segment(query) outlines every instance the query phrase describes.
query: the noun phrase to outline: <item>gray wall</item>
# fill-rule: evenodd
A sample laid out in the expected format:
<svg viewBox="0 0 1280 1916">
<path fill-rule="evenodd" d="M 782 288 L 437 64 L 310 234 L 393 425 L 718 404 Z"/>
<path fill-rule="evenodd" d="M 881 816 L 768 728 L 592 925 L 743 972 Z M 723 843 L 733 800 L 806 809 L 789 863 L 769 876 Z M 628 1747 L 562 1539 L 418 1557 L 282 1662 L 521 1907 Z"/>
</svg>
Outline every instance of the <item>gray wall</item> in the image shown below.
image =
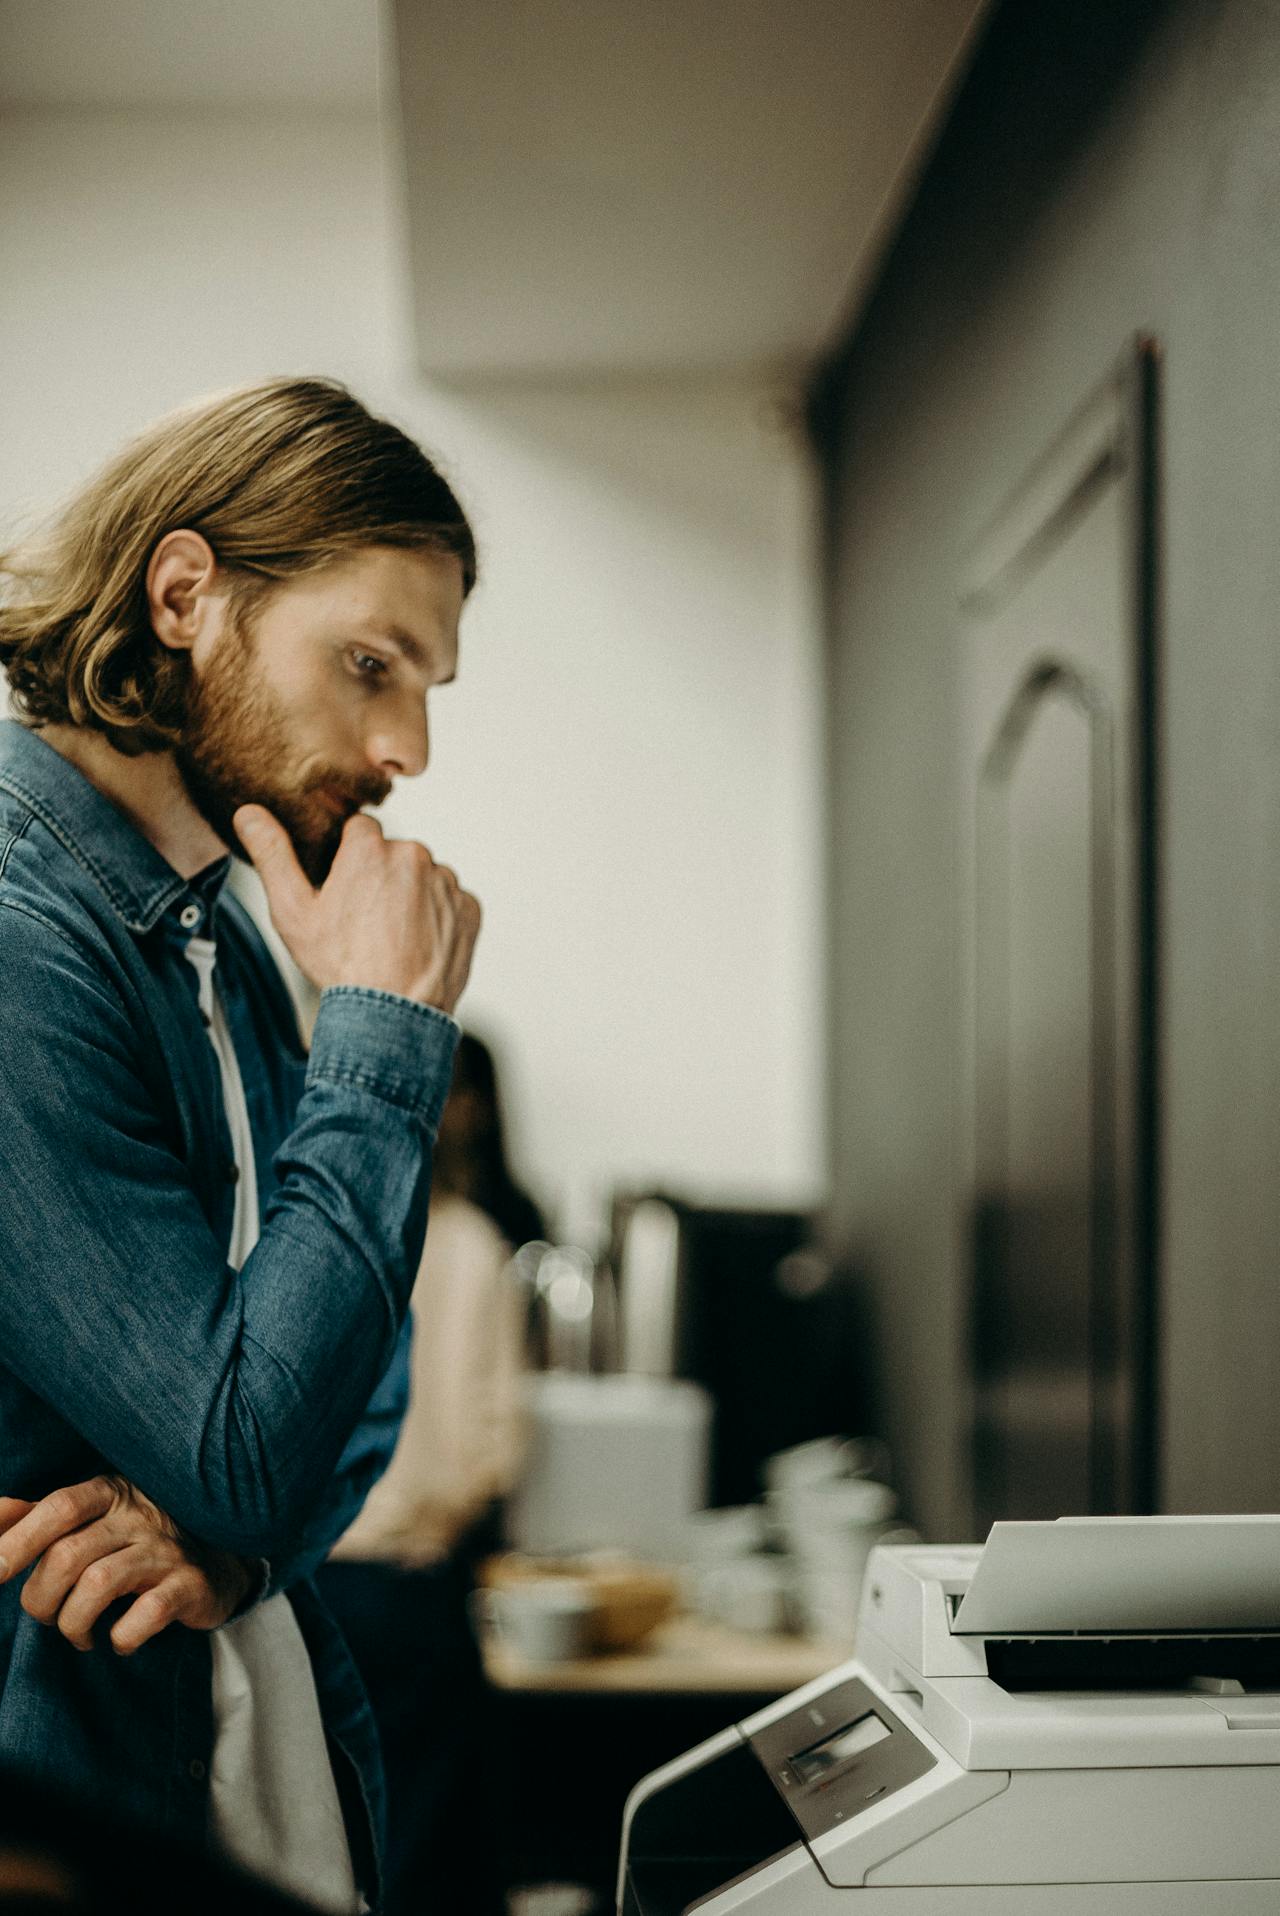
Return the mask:
<svg viewBox="0 0 1280 1916">
<path fill-rule="evenodd" d="M 1280 1508 L 1280 414 L 1280 5 L 1254 0 L 1139 7 L 1017 2 L 998 13 L 863 324 L 815 392 L 814 418 L 829 459 L 829 537 L 834 1229 L 864 1270 L 873 1297 L 886 1426 L 913 1514 L 929 1536 L 961 1535 L 969 1521 L 964 1420 L 964 1279 L 957 846 L 955 589 L 966 552 L 1004 495 L 1139 328 L 1164 341 L 1163 1037 L 1162 1496 L 1166 1510 Z"/>
</svg>

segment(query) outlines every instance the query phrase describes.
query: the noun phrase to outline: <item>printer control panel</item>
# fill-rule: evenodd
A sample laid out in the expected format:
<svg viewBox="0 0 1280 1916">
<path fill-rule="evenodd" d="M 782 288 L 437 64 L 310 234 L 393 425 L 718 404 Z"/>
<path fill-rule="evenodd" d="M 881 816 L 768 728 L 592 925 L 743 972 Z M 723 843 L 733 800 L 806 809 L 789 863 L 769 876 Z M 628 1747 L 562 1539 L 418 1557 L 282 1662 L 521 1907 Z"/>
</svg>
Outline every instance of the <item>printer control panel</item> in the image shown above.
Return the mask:
<svg viewBox="0 0 1280 1916">
<path fill-rule="evenodd" d="M 933 1768 L 936 1760 L 921 1740 L 867 1685 L 852 1677 L 750 1736 L 750 1746 L 810 1841 L 846 1823 Z"/>
</svg>

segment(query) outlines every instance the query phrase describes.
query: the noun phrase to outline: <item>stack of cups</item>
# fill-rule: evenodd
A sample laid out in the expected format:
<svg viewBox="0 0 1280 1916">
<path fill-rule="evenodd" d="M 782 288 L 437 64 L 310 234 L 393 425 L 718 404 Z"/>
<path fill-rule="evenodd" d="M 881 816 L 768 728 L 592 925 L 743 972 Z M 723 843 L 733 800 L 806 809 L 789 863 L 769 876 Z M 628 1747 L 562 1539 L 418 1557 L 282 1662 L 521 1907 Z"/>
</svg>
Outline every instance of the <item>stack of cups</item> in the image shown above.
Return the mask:
<svg viewBox="0 0 1280 1916">
<path fill-rule="evenodd" d="M 788 1559 L 770 1548 L 766 1512 L 758 1505 L 707 1510 L 696 1515 L 689 1523 L 689 1563 L 686 1576 L 689 1605 L 705 1618 L 746 1633 L 771 1634 L 791 1629 L 794 1615 L 791 1566 Z"/>
<path fill-rule="evenodd" d="M 889 1538 L 908 1542 L 915 1534 L 893 1526 L 897 1498 L 885 1484 L 853 1473 L 863 1461 L 854 1445 L 823 1440 L 774 1457 L 766 1467 L 767 1501 L 772 1518 L 793 1560 L 796 1588 L 808 1632 L 845 1649 L 852 1649 L 863 1578 L 874 1545 Z"/>
</svg>

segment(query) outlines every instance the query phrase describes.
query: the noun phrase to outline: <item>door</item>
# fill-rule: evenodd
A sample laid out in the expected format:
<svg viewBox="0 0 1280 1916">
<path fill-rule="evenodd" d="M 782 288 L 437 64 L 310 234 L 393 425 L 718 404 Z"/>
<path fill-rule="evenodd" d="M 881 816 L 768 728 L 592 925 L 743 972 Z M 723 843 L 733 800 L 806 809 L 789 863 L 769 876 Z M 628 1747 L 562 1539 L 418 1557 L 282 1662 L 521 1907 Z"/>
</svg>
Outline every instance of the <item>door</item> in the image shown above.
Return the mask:
<svg viewBox="0 0 1280 1916">
<path fill-rule="evenodd" d="M 966 908 L 971 1014 L 965 1075 L 971 1091 L 971 1370 L 973 1495 L 979 1536 L 996 1519 L 1150 1510 L 1153 1501 L 1156 1171 L 1155 409 L 1158 354 L 1144 338 L 1091 396 L 1013 494 L 983 541 L 962 590 Z"/>
</svg>

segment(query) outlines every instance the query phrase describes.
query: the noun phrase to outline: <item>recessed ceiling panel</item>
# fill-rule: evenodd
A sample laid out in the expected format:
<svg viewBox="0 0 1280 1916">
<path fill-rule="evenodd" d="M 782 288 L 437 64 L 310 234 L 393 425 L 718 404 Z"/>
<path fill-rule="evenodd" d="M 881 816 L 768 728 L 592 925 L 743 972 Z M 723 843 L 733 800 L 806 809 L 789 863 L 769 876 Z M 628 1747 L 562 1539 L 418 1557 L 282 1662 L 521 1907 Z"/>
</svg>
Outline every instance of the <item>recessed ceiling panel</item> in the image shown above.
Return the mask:
<svg viewBox="0 0 1280 1916">
<path fill-rule="evenodd" d="M 396 17 L 415 309 L 421 366 L 433 375 L 492 376 L 693 373 L 790 366 L 810 360 L 848 317 L 960 70 L 981 6 L 970 0 L 684 0 L 678 5 L 616 0 L 467 0 L 397 0 Z"/>
</svg>

